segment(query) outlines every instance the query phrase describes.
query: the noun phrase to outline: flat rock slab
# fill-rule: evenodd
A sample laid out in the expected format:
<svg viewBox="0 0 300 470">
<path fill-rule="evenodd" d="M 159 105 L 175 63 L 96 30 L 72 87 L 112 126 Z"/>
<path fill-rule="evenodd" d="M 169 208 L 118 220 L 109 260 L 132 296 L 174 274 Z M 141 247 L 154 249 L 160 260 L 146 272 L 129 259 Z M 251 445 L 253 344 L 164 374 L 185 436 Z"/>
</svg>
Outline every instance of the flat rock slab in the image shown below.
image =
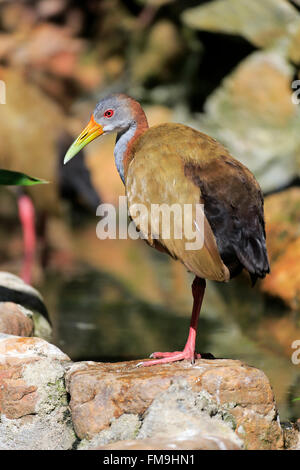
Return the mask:
<svg viewBox="0 0 300 470">
<path fill-rule="evenodd" d="M 180 435 L 173 438 L 166 438 L 162 437 L 156 438 L 151 438 L 140 440 L 128 440 L 115 442 L 102 446 L 97 447 L 96 450 L 169 450 L 173 451 L 178 450 L 240 450 L 240 447 L 235 443 L 228 439 L 205 435 L 200 432 L 197 432 L 190 436 L 184 436 Z"/>
<path fill-rule="evenodd" d="M 76 439 L 72 425 L 68 408 L 67 395 L 64 384 L 65 369 L 70 362 L 70 358 L 54 346 L 40 338 L 32 337 L 20 337 L 0 334 L 0 450 L 25 450 L 70 449 Z"/>
<path fill-rule="evenodd" d="M 187 361 L 144 368 L 137 367 L 138 361 L 111 363 L 80 362 L 71 366 L 66 375 L 66 385 L 71 397 L 70 406 L 74 428 L 78 437 L 87 442 L 94 442 L 94 448 L 120 440 L 118 422 L 130 418 L 127 427 L 127 435 L 122 432 L 122 440 L 154 438 L 158 436 L 173 437 L 184 430 L 203 431 L 207 434 L 228 439 L 236 445 L 242 444 L 246 449 L 279 449 L 283 447 L 283 438 L 272 390 L 269 381 L 264 373 L 239 361 L 222 359 L 214 360 L 199 359 L 193 366 Z M 116 432 L 111 432 L 114 427 Z"/>
<path fill-rule="evenodd" d="M 19 336 L 32 336 L 34 331 L 34 323 L 32 317 L 33 316 L 31 312 L 20 305 L 16 304 L 12 302 L 0 302 L 0 333 L 2 333 Z"/>
</svg>

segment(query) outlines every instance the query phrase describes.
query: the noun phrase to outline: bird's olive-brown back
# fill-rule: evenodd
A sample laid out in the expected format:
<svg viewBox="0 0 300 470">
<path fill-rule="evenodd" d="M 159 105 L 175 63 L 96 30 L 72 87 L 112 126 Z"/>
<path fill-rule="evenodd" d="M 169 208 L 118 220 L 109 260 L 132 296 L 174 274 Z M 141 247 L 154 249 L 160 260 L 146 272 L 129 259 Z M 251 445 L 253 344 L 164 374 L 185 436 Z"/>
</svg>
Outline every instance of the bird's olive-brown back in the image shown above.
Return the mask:
<svg viewBox="0 0 300 470">
<path fill-rule="evenodd" d="M 154 240 L 149 234 L 146 238 L 150 244 L 169 253 L 173 257 L 178 259 L 190 270 L 200 277 L 221 281 L 227 280 L 245 267 L 253 277 L 263 277 L 269 268 L 265 245 L 265 238 L 262 195 L 259 186 L 251 172 L 243 165 L 232 157 L 224 147 L 211 137 L 184 125 L 171 123 L 153 127 L 146 131 L 132 146 L 125 170 L 126 180 L 126 188 L 130 213 L 138 228 L 141 229 L 141 222 L 130 208 L 135 204 L 144 204 L 151 215 L 151 204 L 179 204 L 183 209 L 185 204 L 190 204 L 194 207 L 200 203 L 204 203 L 204 244 L 202 249 L 186 250 L 187 239 L 165 238 L 161 230 L 161 221 L 151 219 L 152 226 L 157 227 L 158 241 Z M 172 225 L 171 235 L 174 231 L 176 219 Z M 191 216 L 196 224 L 194 209 Z"/>
<path fill-rule="evenodd" d="M 144 204 L 148 211 L 150 225 L 151 204 L 168 204 L 168 207 L 178 203 L 182 208 L 182 213 L 185 204 L 189 204 L 193 209 L 191 216 L 195 218 L 195 206 L 201 202 L 199 188 L 184 174 L 184 167 L 188 160 L 188 153 L 193 154 L 197 159 L 197 153 L 190 139 L 197 140 L 197 132 L 184 126 L 167 124 L 148 129 L 134 144 L 130 155 L 131 159 L 126 176 L 126 188 L 130 213 L 137 226 L 141 230 L 141 224 L 131 209 L 136 204 Z M 150 235 L 146 237 L 150 244 L 160 249 L 164 248 L 172 256 L 180 260 L 190 270 L 199 276 L 211 279 L 224 280 L 228 278 L 228 272 L 219 255 L 215 239 L 206 219 L 204 217 L 205 229 L 205 237 L 203 249 L 197 250 L 186 250 L 186 243 L 190 241 L 184 237 L 180 239 L 174 238 L 175 226 L 180 220 L 171 220 L 171 238 L 166 238 L 163 234 L 160 220 L 154 220 L 152 214 L 151 225 L 158 237 L 157 242 Z M 209 140 L 208 145 L 213 144 L 213 140 Z M 190 226 L 195 225 L 190 220 Z"/>
</svg>

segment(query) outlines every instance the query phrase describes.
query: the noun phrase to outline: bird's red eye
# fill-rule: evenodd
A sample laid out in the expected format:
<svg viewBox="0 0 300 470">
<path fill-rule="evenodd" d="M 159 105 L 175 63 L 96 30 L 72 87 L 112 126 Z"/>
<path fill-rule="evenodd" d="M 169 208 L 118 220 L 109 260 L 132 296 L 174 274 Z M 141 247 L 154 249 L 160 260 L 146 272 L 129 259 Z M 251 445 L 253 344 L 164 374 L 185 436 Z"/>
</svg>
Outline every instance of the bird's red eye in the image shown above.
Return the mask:
<svg viewBox="0 0 300 470">
<path fill-rule="evenodd" d="M 113 116 L 114 112 L 114 110 L 110 109 L 106 110 L 104 113 L 104 117 L 109 118 Z"/>
</svg>

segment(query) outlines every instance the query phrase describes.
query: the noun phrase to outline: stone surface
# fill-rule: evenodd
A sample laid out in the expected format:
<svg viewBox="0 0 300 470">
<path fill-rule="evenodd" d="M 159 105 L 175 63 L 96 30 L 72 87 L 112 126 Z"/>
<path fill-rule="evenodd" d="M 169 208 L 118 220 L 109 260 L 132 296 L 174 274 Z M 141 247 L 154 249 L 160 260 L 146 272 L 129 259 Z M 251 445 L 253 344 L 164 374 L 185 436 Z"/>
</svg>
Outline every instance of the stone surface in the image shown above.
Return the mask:
<svg viewBox="0 0 300 470">
<path fill-rule="evenodd" d="M 231 153 L 235 157 L 247 166 L 255 175 L 264 191 L 274 190 L 288 183 L 299 174 L 300 150 L 300 136 L 298 131 L 300 120 L 300 107 L 293 104 L 291 97 L 292 92 L 291 85 L 295 71 L 287 59 L 279 52 L 273 49 L 254 52 L 246 57 L 222 82 L 220 86 L 207 99 L 204 106 L 205 112 L 195 121 L 190 122 L 191 125 L 214 137 L 225 145 Z"/>
<path fill-rule="evenodd" d="M 291 41 L 289 45 L 289 51 L 288 49 L 290 59 L 295 63 L 299 63 L 300 61 L 300 25 L 298 25 L 298 26 L 293 33 L 291 37 Z"/>
<path fill-rule="evenodd" d="M 168 70 L 170 64 L 174 63 L 178 58 L 182 52 L 183 46 L 177 29 L 171 21 L 162 20 L 155 23 L 149 32 L 146 42 L 141 52 L 135 59 L 132 69 L 133 78 L 140 82 L 155 78 L 168 78 L 172 72 L 172 70 Z"/>
<path fill-rule="evenodd" d="M 261 286 L 263 291 L 275 297 L 279 297 L 291 308 L 295 310 L 299 307 L 300 297 L 299 287 L 300 281 L 300 272 L 299 268 L 300 260 L 300 246 L 299 231 L 300 209 L 300 188 L 292 188 L 285 191 L 270 196 L 265 199 L 265 211 L 267 235 L 267 245 L 271 268 L 271 273 L 262 281 Z"/>
<path fill-rule="evenodd" d="M 4 333 L 12 335 L 21 336 L 32 336 L 34 329 L 34 325 L 32 317 L 32 313 L 28 310 L 21 306 L 10 302 L 0 302 L 0 333 Z"/>
<path fill-rule="evenodd" d="M 160 438 L 151 438 L 140 440 L 136 440 L 120 441 L 97 447 L 97 450 L 173 450 L 171 451 L 180 450 L 240 450 L 239 446 L 230 440 L 204 434 L 200 432 L 182 433 L 172 438 L 158 437 Z"/>
<path fill-rule="evenodd" d="M 39 338 L 24 338 L 1 334 L 0 339 L 0 449 L 11 450 L 15 449 L 22 450 L 70 449 L 76 439 L 72 426 L 68 409 L 67 396 L 64 384 L 65 369 L 69 362 L 69 358 L 56 347 Z"/>
<path fill-rule="evenodd" d="M 10 291 L 14 291 L 22 293 L 27 294 L 40 300 L 43 302 L 43 298 L 39 292 L 39 291 L 23 281 L 20 277 L 13 274 L 9 272 L 4 271 L 0 271 L 0 286 L 12 290 Z"/>
<path fill-rule="evenodd" d="M 48 320 L 48 313 L 40 293 L 34 288 L 23 281 L 20 277 L 5 271 L 0 271 L 0 306 L 0 315 L 2 319 L 0 317 L 0 333 L 4 333 L 22 336 L 30 336 L 33 334 L 49 341 L 51 341 L 52 329 Z M 22 329 L 21 324 L 24 324 L 24 314 L 27 318 L 25 322 L 27 326 Z M 28 326 L 33 323 L 33 331 Z M 6 313 L 4 315 L 4 309 Z M 18 310 L 19 314 L 16 313 Z"/>
<path fill-rule="evenodd" d="M 251 0 L 251 3 L 247 0 L 217 0 L 186 10 L 183 15 L 183 20 L 190 26 L 198 29 L 241 35 L 258 47 L 269 47 L 279 40 L 287 37 L 293 26 L 299 24 L 299 15 L 296 9 L 286 0 Z"/>
<path fill-rule="evenodd" d="M 83 439 L 78 446 L 78 450 L 84 450 L 95 449 L 99 446 L 105 445 L 110 442 L 115 441 L 119 441 L 131 440 L 135 439 L 138 433 L 142 423 L 138 415 L 136 414 L 124 414 L 116 419 L 112 419 L 110 427 L 102 431 L 94 436 L 91 440 Z"/>
<path fill-rule="evenodd" d="M 234 360 L 201 360 L 196 361 L 195 365 L 183 362 L 147 368 L 137 367 L 138 361 L 111 364 L 88 362 L 77 363 L 71 366 L 66 375 L 66 385 L 71 397 L 70 406 L 75 431 L 80 439 L 93 440 L 92 445 L 101 445 L 120 440 L 120 429 L 115 422 L 129 415 L 135 415 L 137 419 L 131 419 L 128 434 L 132 433 L 138 439 L 152 439 L 162 434 L 166 437 L 173 436 L 183 431 L 203 432 L 216 438 L 225 439 L 249 449 L 279 449 L 283 447 L 283 438 L 272 390 L 268 380 L 263 372 Z M 113 433 L 113 426 L 117 427 L 117 432 Z M 110 430 L 112 435 L 103 435 Z"/>
<path fill-rule="evenodd" d="M 289 450 L 300 450 L 300 423 L 293 423 L 287 422 L 289 423 L 283 423 L 282 426 L 284 436 L 284 440 L 285 448 Z"/>
</svg>

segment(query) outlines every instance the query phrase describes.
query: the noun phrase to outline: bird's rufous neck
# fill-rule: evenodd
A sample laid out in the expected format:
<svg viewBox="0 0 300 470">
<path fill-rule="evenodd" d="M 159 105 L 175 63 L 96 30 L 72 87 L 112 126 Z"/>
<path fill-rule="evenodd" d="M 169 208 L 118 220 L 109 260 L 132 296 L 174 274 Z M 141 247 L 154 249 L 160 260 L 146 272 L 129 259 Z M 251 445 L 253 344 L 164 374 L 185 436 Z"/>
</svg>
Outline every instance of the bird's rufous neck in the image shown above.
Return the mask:
<svg viewBox="0 0 300 470">
<path fill-rule="evenodd" d="M 125 179 L 127 172 L 128 166 L 133 156 L 132 148 L 135 141 L 140 136 L 149 128 L 146 116 L 141 107 L 140 108 L 135 115 L 135 118 L 132 122 L 128 128 L 118 133 L 117 136 L 114 152 L 116 166 L 120 176 L 125 185 Z"/>
</svg>

